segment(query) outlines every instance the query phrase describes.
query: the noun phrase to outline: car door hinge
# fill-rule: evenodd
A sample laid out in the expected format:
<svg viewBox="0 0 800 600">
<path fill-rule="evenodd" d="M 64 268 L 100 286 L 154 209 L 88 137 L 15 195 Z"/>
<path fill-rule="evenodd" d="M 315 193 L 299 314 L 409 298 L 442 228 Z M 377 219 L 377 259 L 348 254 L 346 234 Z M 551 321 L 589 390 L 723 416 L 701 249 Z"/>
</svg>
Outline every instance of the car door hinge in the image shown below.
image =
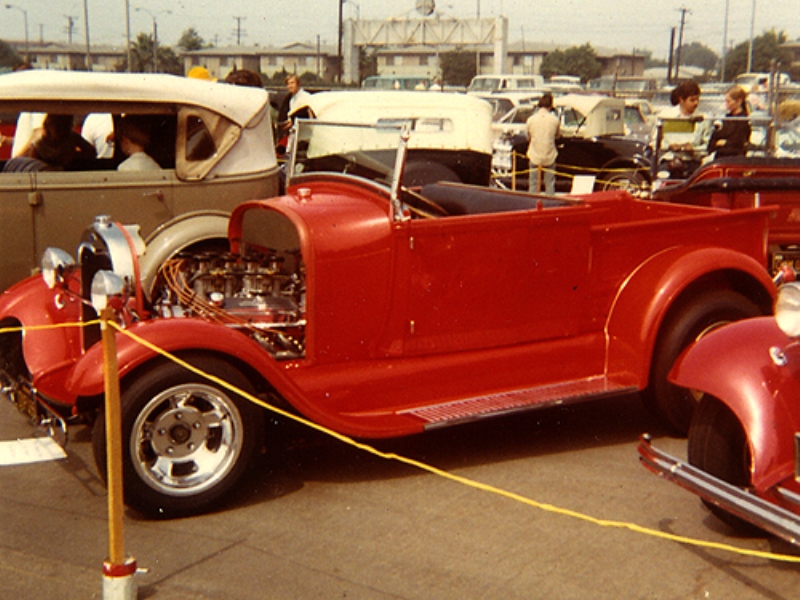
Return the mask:
<svg viewBox="0 0 800 600">
<path fill-rule="evenodd" d="M 413 237 L 409 237 L 409 248 L 410 250 L 414 250 L 414 237 L 412 236 Z"/>
<path fill-rule="evenodd" d="M 40 206 L 43 202 L 43 195 L 41 191 L 33 191 L 28 193 L 28 201 L 29 205 L 33 207 Z"/>
</svg>

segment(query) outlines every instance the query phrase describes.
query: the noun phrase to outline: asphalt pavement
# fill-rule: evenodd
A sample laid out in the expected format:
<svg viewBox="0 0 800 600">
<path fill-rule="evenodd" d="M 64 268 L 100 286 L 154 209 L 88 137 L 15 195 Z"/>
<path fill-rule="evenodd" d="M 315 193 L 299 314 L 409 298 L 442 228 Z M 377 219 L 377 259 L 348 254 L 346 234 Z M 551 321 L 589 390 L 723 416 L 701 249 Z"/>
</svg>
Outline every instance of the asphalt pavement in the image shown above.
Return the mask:
<svg viewBox="0 0 800 600">
<path fill-rule="evenodd" d="M 154 522 L 128 510 L 125 522 L 125 548 L 147 572 L 136 576 L 138 598 L 159 600 L 348 599 L 738 599 L 787 599 L 796 597 L 800 582 L 800 565 L 683 544 L 616 527 L 608 527 L 437 476 L 406 465 L 369 455 L 319 434 L 297 431 L 297 442 L 281 456 L 263 455 L 253 473 L 224 508 L 205 516 Z M 685 456 L 685 441 L 666 436 L 641 407 L 636 395 L 589 404 L 554 408 L 378 444 L 380 448 L 430 464 L 444 471 L 543 503 L 595 517 L 743 548 L 800 556 L 800 550 L 772 537 L 740 538 L 712 517 L 693 495 L 654 476 L 638 464 L 636 445 L 639 434 L 650 430 L 657 445 L 678 456 Z M 105 490 L 94 467 L 88 430 L 73 429 L 65 459 L 0 468 L 0 598 L 19 600 L 82 600 L 102 597 L 102 563 L 108 554 Z M 0 440 L 9 441 L 36 436 L 36 430 L 4 399 L 0 405 Z"/>
</svg>

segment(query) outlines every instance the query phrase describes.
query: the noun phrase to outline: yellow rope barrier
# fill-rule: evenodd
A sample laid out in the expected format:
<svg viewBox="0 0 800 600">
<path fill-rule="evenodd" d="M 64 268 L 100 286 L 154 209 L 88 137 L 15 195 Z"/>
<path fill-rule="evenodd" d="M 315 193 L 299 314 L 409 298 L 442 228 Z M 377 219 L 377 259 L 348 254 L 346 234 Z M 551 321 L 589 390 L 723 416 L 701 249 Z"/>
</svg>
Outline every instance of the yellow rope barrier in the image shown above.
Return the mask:
<svg viewBox="0 0 800 600">
<path fill-rule="evenodd" d="M 638 533 L 683 544 L 725 551 L 741 555 L 793 563 L 800 563 L 800 556 L 793 556 L 740 548 L 726 544 L 706 541 L 668 533 L 626 522 L 596 518 L 579 512 L 536 501 L 516 493 L 450 473 L 428 464 L 393 453 L 384 452 L 296 415 L 275 407 L 219 378 L 208 374 L 114 323 L 108 322 L 112 327 L 136 342 L 193 372 L 231 391 L 264 408 L 368 453 L 384 459 L 402 463 L 469 487 L 503 497 L 544 511 L 569 517 L 603 527 L 625 529 Z"/>
<path fill-rule="evenodd" d="M 644 167 L 638 166 L 602 169 L 589 167 L 581 167 L 569 165 L 558 165 L 562 169 L 569 169 L 580 172 L 580 174 L 605 173 L 609 174 L 631 172 L 629 171 L 649 173 L 649 169 Z M 511 170 L 500 173 L 492 173 L 491 178 L 497 180 L 507 178 L 523 177 L 527 180 L 531 171 L 531 168 L 522 170 Z M 556 177 L 574 179 L 577 175 L 557 170 L 551 170 L 543 168 L 542 171 L 555 173 Z M 623 182 L 619 182 L 597 179 L 596 182 L 601 185 L 621 188 L 627 185 Z M 525 158 L 524 155 L 514 152 L 514 158 L 520 157 Z M 516 159 L 511 163 L 516 165 Z"/>
<path fill-rule="evenodd" d="M 445 471 L 428 464 L 393 453 L 384 452 L 313 422 L 269 404 L 221 379 L 197 368 L 142 338 L 123 328 L 110 320 L 108 324 L 124 335 L 154 352 L 244 398 L 272 412 L 301 424 L 363 451 L 386 460 L 395 461 L 472 488 L 499 496 L 551 513 L 587 522 L 601 527 L 623 529 L 637 533 L 682 544 L 718 550 L 726 552 L 769 560 L 792 563 L 800 563 L 800 556 L 795 556 L 741 548 L 727 544 L 701 540 L 664 532 L 627 522 L 597 518 L 580 512 L 537 501 L 515 493 Z M 91 322 L 44 326 L 0 328 L 0 334 L 21 331 L 25 329 L 34 330 L 62 327 L 96 325 L 99 321 L 95 320 Z"/>
</svg>

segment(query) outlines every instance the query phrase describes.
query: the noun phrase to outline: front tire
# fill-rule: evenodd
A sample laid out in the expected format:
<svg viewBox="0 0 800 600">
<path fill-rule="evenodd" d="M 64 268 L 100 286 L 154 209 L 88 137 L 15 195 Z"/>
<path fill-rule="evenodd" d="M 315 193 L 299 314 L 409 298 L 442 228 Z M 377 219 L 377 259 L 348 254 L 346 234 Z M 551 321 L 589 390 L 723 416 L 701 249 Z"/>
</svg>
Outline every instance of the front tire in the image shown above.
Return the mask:
<svg viewBox="0 0 800 600">
<path fill-rule="evenodd" d="M 711 396 L 705 396 L 698 407 L 689 432 L 688 443 L 688 463 L 732 485 L 742 488 L 751 487 L 751 455 L 746 435 L 740 423 L 732 411 L 718 399 Z M 762 532 L 756 526 L 726 511 L 710 502 L 702 501 L 716 517 L 740 533 L 747 535 L 754 535 Z"/>
<path fill-rule="evenodd" d="M 161 362 L 137 377 L 121 394 L 124 494 L 127 505 L 143 513 L 157 517 L 180 517 L 208 510 L 216 506 L 244 475 L 262 442 L 264 416 L 257 406 L 213 381 L 192 372 L 173 362 Z M 223 360 L 205 356 L 187 359 L 194 366 L 248 393 L 254 392 L 252 386 L 242 373 Z M 106 465 L 105 417 L 102 413 L 93 430 L 93 449 L 98 469 L 105 479 Z"/>
<path fill-rule="evenodd" d="M 645 404 L 654 414 L 677 434 L 686 436 L 698 401 L 691 391 L 668 382 L 667 376 L 679 355 L 691 344 L 716 328 L 735 321 L 760 315 L 761 311 L 755 304 L 740 294 L 731 290 L 716 290 L 704 294 L 681 307 L 663 323 L 655 349 L 651 368 L 650 383 L 644 394 Z"/>
<path fill-rule="evenodd" d="M 612 191 L 621 190 L 629 192 L 632 195 L 636 196 L 648 186 L 649 181 L 643 174 L 636 170 L 627 170 L 624 171 L 601 174 L 597 183 L 598 191 Z"/>
</svg>

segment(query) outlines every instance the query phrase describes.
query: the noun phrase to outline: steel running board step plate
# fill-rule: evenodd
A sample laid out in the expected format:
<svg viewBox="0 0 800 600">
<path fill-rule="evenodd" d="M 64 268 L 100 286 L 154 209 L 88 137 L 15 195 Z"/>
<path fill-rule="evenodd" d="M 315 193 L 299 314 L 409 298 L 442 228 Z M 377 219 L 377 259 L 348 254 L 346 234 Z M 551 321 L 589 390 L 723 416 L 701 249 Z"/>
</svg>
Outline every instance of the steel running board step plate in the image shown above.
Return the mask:
<svg viewBox="0 0 800 600">
<path fill-rule="evenodd" d="M 426 429 L 502 415 L 534 408 L 539 408 L 605 396 L 637 391 L 635 387 L 629 387 L 609 382 L 604 376 L 582 380 L 507 392 L 467 398 L 429 406 L 399 411 L 397 414 L 412 415 L 426 422 Z"/>
<path fill-rule="evenodd" d="M 645 434 L 641 437 L 638 449 L 642 465 L 652 472 L 696 494 L 707 501 L 740 518 L 795 545 L 800 545 L 800 517 L 785 509 L 769 502 L 744 489 L 731 485 L 652 446 L 650 436 Z"/>
</svg>

